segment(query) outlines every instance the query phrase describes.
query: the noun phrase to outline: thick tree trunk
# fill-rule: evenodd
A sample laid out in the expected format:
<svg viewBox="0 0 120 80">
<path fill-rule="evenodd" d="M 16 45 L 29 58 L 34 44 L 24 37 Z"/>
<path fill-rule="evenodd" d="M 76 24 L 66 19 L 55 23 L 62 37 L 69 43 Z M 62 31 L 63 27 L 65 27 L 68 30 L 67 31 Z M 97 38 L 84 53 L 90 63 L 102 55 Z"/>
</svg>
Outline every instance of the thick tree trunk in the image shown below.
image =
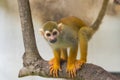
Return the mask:
<svg viewBox="0 0 120 80">
<path fill-rule="evenodd" d="M 29 4 L 29 0 L 18 0 L 18 4 L 19 8 L 22 30 L 23 36 L 24 45 L 25 49 L 25 52 L 23 56 L 23 61 L 24 67 L 20 70 L 19 75 L 19 77 L 27 76 L 32 75 L 37 75 L 45 77 L 53 77 L 49 75 L 49 67 L 48 62 L 43 60 L 39 54 L 38 49 L 37 51 L 36 43 L 35 39 L 33 26 L 31 17 L 31 13 Z M 77 75 L 75 79 L 80 80 L 118 80 L 117 78 L 109 73 L 103 69 L 95 65 L 91 64 L 85 64 L 82 68 L 82 69 L 77 71 Z M 67 74 L 65 69 L 66 65 L 66 62 L 65 62 L 60 65 L 62 65 L 61 68 L 62 66 L 62 71 L 59 72 L 59 78 L 68 78 L 68 74 Z M 104 2 L 108 3 L 108 0 L 104 0 Z M 104 4 L 104 5 L 108 6 L 105 4 Z"/>
<path fill-rule="evenodd" d="M 40 56 L 36 46 L 36 42 L 35 39 L 33 26 L 32 22 L 31 13 L 29 5 L 29 0 L 18 0 L 19 10 L 21 22 L 22 31 L 24 44 L 25 50 L 24 57 L 23 55 L 23 60 L 24 66 L 28 65 L 29 64 L 35 60 L 40 59 L 42 59 Z"/>
</svg>

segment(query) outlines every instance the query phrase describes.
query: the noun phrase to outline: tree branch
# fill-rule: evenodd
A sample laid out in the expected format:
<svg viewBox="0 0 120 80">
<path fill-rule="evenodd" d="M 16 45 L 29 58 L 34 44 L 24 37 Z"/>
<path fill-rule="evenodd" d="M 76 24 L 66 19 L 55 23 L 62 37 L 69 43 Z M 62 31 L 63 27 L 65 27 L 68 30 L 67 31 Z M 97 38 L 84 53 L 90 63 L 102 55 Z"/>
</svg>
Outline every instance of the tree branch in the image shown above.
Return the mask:
<svg viewBox="0 0 120 80">
<path fill-rule="evenodd" d="M 86 64 L 82 66 L 82 69 L 77 71 L 77 74 L 75 78 L 73 79 L 78 80 L 118 80 L 120 79 L 116 79 L 118 78 L 114 76 L 109 73 L 100 67 L 92 64 Z M 22 77 L 30 75 L 34 75 L 46 77 L 53 77 L 49 75 L 49 66 L 47 61 L 43 61 L 41 60 L 34 63 L 34 64 L 28 67 L 23 68 L 20 72 L 19 77 Z M 61 65 L 62 71 L 59 72 L 59 78 L 63 78 L 70 79 L 68 76 L 68 74 L 66 72 L 66 62 L 62 63 L 62 67 Z"/>
<path fill-rule="evenodd" d="M 29 4 L 29 0 L 18 0 L 19 12 L 20 13 L 21 25 L 22 30 L 23 38 L 24 43 L 25 51 L 23 58 L 25 59 L 23 59 L 24 61 L 23 62 L 27 65 L 26 63 L 33 61 L 37 59 L 42 59 L 39 54 L 36 46 L 36 42 L 35 39 L 33 26 L 32 21 L 30 8 Z"/>
<path fill-rule="evenodd" d="M 32 75 L 36 75 L 46 77 L 53 77 L 49 75 L 49 66 L 47 61 L 43 60 L 39 54 L 36 46 L 36 42 L 35 39 L 33 26 L 32 21 L 30 8 L 29 4 L 29 0 L 18 0 L 18 3 L 20 16 L 23 36 L 24 45 L 25 49 L 25 52 L 23 56 L 23 62 L 24 66 L 23 67 L 20 71 L 19 73 L 19 77 L 22 77 Z M 103 69 L 95 65 L 91 64 L 85 64 L 82 68 L 82 69 L 77 71 L 77 76 L 73 79 L 82 80 L 118 80 L 117 78 L 109 73 Z M 66 62 L 62 63 L 61 62 L 62 67 L 61 65 L 62 71 L 59 72 L 59 78 L 67 78 L 68 80 L 68 74 L 67 74 L 65 69 L 66 67 Z"/>
</svg>

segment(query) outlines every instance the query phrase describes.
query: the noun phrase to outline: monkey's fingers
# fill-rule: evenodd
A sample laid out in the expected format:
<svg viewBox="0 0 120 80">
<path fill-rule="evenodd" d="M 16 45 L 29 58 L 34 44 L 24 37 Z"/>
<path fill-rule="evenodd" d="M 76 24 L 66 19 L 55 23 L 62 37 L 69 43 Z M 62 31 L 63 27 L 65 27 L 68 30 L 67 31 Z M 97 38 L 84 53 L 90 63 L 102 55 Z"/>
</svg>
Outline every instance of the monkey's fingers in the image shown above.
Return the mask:
<svg viewBox="0 0 120 80">
<path fill-rule="evenodd" d="M 58 77 L 58 70 L 54 70 L 53 73 L 53 77 Z"/>
<path fill-rule="evenodd" d="M 76 69 L 72 72 L 74 78 L 75 76 L 76 78 Z"/>
<path fill-rule="evenodd" d="M 53 75 L 53 70 L 55 69 L 51 68 L 50 69 L 50 75 Z"/>
<path fill-rule="evenodd" d="M 62 71 L 60 67 L 51 66 L 49 67 L 50 71 L 50 75 L 52 75 L 54 77 L 58 77 L 58 71 Z"/>
<path fill-rule="evenodd" d="M 70 75 L 73 79 L 74 76 L 73 71 L 69 72 L 71 73 Z"/>
<path fill-rule="evenodd" d="M 71 77 L 73 78 L 76 77 L 76 69 L 74 67 L 73 69 L 67 70 L 67 72 L 70 78 Z"/>
<path fill-rule="evenodd" d="M 58 77 L 58 69 L 55 69 L 51 68 L 50 71 L 50 75 L 52 75 L 54 77 Z"/>
<path fill-rule="evenodd" d="M 54 70 L 53 66 L 50 66 L 49 71 L 50 69 L 50 75 L 53 75 Z"/>
<path fill-rule="evenodd" d="M 50 66 L 49 68 L 50 70 L 53 69 L 53 66 Z"/>
<path fill-rule="evenodd" d="M 71 76 L 72 78 L 76 77 L 76 70 L 75 69 L 71 71 Z"/>
</svg>

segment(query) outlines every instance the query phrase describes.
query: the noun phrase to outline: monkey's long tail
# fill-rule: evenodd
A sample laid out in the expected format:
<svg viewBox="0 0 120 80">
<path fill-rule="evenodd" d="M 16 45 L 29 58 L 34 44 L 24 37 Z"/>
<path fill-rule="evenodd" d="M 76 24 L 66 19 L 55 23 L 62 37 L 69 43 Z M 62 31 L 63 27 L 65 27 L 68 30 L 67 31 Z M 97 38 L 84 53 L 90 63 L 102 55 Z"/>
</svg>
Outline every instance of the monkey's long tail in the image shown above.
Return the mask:
<svg viewBox="0 0 120 80">
<path fill-rule="evenodd" d="M 102 21 L 102 20 L 104 17 L 107 7 L 109 0 L 104 0 L 100 11 L 95 22 L 94 22 L 92 26 L 89 26 L 95 31 L 97 31 Z"/>
</svg>

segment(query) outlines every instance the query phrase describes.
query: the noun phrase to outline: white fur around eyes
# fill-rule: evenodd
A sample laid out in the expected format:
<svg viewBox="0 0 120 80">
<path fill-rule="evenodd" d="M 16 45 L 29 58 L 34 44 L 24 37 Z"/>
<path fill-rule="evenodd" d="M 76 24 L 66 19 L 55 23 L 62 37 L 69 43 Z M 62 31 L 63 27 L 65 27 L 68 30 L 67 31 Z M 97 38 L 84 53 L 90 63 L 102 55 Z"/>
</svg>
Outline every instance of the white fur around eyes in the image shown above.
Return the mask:
<svg viewBox="0 0 120 80">
<path fill-rule="evenodd" d="M 59 35 L 59 31 L 57 29 L 53 29 L 52 33 L 55 32 L 57 32 L 57 35 Z"/>
<path fill-rule="evenodd" d="M 51 32 L 49 31 L 45 31 L 45 35 L 44 34 L 45 38 L 49 38 L 48 37 L 46 34 L 51 34 Z"/>
</svg>

